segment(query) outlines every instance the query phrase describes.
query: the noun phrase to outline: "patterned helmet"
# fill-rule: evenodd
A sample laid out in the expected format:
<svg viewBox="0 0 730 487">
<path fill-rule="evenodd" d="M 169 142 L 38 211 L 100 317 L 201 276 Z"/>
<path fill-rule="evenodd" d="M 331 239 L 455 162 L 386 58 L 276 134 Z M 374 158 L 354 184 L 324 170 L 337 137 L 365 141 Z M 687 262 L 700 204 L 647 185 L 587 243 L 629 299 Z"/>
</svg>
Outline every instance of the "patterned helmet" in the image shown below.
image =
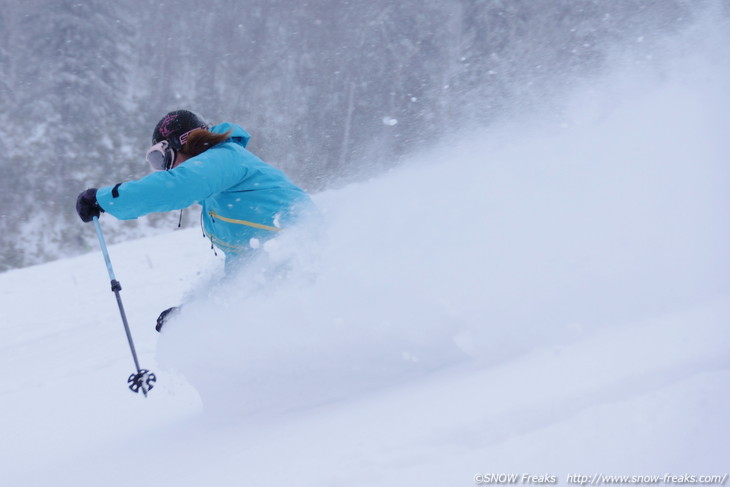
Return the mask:
<svg viewBox="0 0 730 487">
<path fill-rule="evenodd" d="M 179 151 L 185 143 L 190 132 L 196 129 L 201 128 L 207 129 L 211 127 L 202 117 L 190 111 L 184 110 L 178 110 L 170 112 L 159 121 L 154 130 L 152 140 L 153 145 L 166 140 L 175 151 Z"/>
</svg>

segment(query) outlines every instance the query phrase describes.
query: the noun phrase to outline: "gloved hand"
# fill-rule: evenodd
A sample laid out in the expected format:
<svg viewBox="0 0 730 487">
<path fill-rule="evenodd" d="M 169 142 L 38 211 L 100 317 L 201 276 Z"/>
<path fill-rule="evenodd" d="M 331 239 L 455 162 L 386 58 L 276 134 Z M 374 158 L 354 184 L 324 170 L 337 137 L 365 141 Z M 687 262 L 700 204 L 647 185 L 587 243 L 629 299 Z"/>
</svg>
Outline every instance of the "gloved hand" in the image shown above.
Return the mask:
<svg viewBox="0 0 730 487">
<path fill-rule="evenodd" d="M 172 316 L 178 312 L 180 308 L 178 307 L 172 307 L 165 310 L 161 313 L 157 319 L 157 323 L 155 328 L 157 332 L 160 332 L 162 327 L 168 320 L 172 318 Z"/>
<path fill-rule="evenodd" d="M 97 188 L 89 188 L 79 194 L 76 204 L 76 210 L 83 222 L 91 222 L 96 215 L 97 219 L 104 210 L 99 205 L 96 198 Z"/>
</svg>

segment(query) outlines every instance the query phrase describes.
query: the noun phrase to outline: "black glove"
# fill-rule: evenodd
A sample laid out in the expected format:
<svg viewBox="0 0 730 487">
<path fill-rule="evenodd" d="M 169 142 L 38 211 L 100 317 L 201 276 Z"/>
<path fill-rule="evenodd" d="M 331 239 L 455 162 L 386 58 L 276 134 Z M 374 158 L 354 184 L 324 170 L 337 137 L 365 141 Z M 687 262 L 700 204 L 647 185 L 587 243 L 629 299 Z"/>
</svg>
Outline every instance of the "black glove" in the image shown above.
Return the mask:
<svg viewBox="0 0 730 487">
<path fill-rule="evenodd" d="M 162 327 L 168 320 L 172 318 L 171 314 L 172 315 L 179 311 L 180 307 L 172 307 L 165 310 L 161 313 L 157 319 L 157 323 L 155 328 L 157 332 L 160 332 Z"/>
<path fill-rule="evenodd" d="M 96 198 L 97 188 L 89 188 L 79 194 L 76 204 L 76 210 L 83 222 L 89 222 L 93 220 L 93 217 L 99 217 L 103 210 L 98 203 Z"/>
</svg>

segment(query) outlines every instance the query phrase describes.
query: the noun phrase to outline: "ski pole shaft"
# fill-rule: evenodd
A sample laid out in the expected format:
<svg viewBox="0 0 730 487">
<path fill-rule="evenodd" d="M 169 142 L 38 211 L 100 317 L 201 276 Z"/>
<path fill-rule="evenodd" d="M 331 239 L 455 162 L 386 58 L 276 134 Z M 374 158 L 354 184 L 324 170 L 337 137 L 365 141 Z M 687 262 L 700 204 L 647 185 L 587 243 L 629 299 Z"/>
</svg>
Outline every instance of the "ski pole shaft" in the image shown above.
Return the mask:
<svg viewBox="0 0 730 487">
<path fill-rule="evenodd" d="M 104 257 L 109 276 L 111 283 L 111 288 L 115 295 L 123 323 L 130 348 L 136 369 L 138 374 L 142 374 L 133 340 L 120 294 L 121 289 L 121 285 L 116 279 L 100 224 L 97 217 L 93 217 L 93 220 L 102 252 Z"/>
</svg>

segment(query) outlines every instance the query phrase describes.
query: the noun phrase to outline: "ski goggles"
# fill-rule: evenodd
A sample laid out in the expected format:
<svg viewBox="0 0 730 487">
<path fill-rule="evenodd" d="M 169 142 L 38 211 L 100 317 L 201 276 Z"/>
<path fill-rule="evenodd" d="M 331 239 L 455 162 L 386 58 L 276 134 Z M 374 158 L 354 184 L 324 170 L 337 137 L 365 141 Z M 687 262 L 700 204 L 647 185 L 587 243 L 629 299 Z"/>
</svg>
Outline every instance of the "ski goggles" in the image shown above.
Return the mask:
<svg viewBox="0 0 730 487">
<path fill-rule="evenodd" d="M 166 140 L 164 140 L 155 144 L 149 148 L 145 156 L 146 160 L 152 169 L 156 171 L 165 171 L 171 169 L 175 159 L 176 155 L 175 151 Z"/>
</svg>

